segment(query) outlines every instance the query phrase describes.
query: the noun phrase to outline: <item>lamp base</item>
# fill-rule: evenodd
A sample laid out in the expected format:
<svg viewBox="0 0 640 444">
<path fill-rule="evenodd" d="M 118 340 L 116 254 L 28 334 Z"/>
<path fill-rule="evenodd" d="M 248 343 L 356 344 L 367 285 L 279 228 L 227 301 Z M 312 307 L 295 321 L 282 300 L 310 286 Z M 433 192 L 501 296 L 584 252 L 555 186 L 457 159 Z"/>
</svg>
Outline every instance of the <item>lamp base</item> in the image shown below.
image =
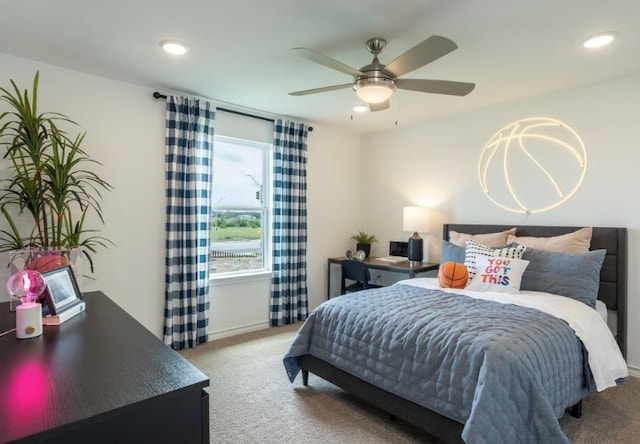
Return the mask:
<svg viewBox="0 0 640 444">
<path fill-rule="evenodd" d="M 419 236 L 417 232 L 414 232 L 412 236 L 408 240 L 408 260 L 415 262 L 422 262 L 423 258 L 423 239 Z"/>
<path fill-rule="evenodd" d="M 16 337 L 19 339 L 27 339 L 41 336 L 43 331 L 42 326 L 42 306 L 40 303 L 32 302 L 29 302 L 16 306 Z"/>
</svg>

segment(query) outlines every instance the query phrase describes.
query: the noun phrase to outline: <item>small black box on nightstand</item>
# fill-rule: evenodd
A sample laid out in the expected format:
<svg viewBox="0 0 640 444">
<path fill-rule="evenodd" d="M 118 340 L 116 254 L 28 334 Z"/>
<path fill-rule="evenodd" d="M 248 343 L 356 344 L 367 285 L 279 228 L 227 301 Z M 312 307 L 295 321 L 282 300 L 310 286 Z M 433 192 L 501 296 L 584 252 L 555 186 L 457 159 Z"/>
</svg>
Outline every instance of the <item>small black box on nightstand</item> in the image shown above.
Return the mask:
<svg viewBox="0 0 640 444">
<path fill-rule="evenodd" d="M 408 257 L 408 242 L 404 241 L 389 241 L 389 255 L 393 256 L 397 256 Z"/>
</svg>

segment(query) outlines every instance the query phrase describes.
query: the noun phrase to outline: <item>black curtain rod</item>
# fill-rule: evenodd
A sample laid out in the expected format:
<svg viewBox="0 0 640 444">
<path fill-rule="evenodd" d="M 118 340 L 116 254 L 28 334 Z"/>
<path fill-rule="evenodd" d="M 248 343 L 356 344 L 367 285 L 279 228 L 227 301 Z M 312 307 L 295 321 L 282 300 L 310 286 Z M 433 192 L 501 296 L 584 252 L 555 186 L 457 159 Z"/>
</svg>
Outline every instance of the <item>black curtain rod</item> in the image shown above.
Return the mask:
<svg viewBox="0 0 640 444">
<path fill-rule="evenodd" d="M 254 118 L 275 123 L 274 119 L 272 119 L 265 117 L 255 115 L 238 111 L 233 110 L 220 107 L 215 108 L 221 111 L 252 118 Z M 166 99 L 167 96 L 156 91 L 152 94 L 155 99 Z M 313 127 L 309 127 L 309 131 L 313 131 Z"/>
</svg>

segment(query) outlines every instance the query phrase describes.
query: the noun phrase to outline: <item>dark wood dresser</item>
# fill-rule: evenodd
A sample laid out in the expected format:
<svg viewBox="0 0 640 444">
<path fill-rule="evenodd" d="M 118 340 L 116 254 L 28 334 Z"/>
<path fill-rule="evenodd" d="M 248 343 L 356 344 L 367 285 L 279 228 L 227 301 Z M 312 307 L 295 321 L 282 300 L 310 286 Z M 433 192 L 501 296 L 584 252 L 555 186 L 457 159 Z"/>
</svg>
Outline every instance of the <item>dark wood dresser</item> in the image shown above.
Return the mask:
<svg viewBox="0 0 640 444">
<path fill-rule="evenodd" d="M 209 378 L 166 345 L 101 292 L 84 293 L 86 311 L 58 326 L 45 326 L 43 336 L 19 341 L 12 332 L 0 338 L 0 443 L 55 443 L 76 444 L 151 443 L 158 444 L 209 443 L 209 414 L 208 393 L 203 389 L 209 385 Z M 9 302 L 0 305 L 0 333 L 15 327 L 15 313 L 9 311 Z"/>
</svg>

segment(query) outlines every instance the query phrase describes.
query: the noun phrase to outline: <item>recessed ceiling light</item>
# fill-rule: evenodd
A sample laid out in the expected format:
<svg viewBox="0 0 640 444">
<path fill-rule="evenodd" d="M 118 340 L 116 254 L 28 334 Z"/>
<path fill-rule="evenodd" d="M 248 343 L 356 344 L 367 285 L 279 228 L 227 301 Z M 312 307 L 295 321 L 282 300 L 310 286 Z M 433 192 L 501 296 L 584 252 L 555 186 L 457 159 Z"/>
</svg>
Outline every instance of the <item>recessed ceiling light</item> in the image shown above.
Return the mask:
<svg viewBox="0 0 640 444">
<path fill-rule="evenodd" d="M 592 36 L 588 38 L 583 41 L 583 46 L 590 49 L 595 48 L 599 48 L 607 45 L 611 43 L 616 37 L 616 33 L 612 32 L 605 32 Z"/>
<path fill-rule="evenodd" d="M 159 42 L 163 50 L 173 55 L 182 55 L 188 52 L 189 48 L 183 43 L 179 41 L 175 40 L 163 40 Z"/>
<path fill-rule="evenodd" d="M 369 111 L 369 107 L 368 106 L 363 104 L 358 104 L 360 105 L 355 105 L 352 109 L 354 112 L 361 113 Z"/>
</svg>

